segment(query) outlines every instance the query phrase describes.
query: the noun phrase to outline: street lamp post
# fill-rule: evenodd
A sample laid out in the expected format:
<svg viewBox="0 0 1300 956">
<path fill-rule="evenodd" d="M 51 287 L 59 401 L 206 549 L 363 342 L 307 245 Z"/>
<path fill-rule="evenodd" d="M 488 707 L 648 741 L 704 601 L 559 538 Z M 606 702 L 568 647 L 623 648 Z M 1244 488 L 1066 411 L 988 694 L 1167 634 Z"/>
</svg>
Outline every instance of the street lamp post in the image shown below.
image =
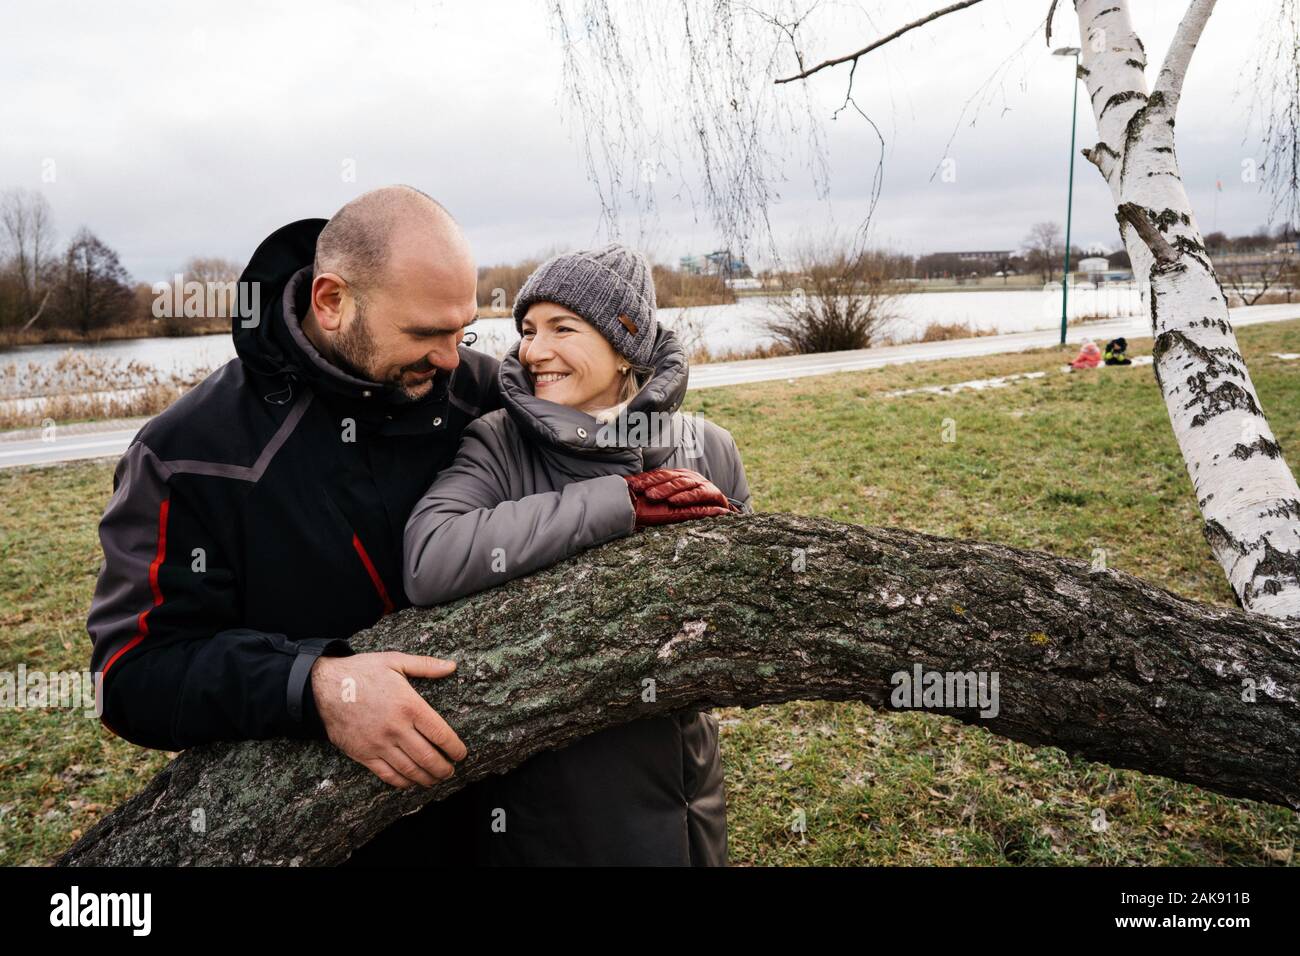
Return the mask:
<svg viewBox="0 0 1300 956">
<path fill-rule="evenodd" d="M 1070 244 L 1072 217 L 1073 176 L 1077 123 L 1077 85 L 1080 48 L 1072 47 L 1064 47 L 1053 51 L 1053 55 L 1074 56 L 1075 68 L 1071 78 L 1072 98 L 1072 125 L 1069 170 L 1069 182 L 1067 204 L 1067 218 L 1062 289 L 1061 333 L 1060 344 L 1064 346 L 1066 339 L 1068 304 L 1068 289 L 1070 270 Z"/>
</svg>

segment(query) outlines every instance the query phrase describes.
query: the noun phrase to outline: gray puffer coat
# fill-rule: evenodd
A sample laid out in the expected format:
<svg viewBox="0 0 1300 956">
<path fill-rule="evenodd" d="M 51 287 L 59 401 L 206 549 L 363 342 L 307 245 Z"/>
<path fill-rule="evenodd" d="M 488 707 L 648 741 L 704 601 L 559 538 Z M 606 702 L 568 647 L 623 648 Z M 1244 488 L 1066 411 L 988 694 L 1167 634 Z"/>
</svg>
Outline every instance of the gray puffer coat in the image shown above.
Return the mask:
<svg viewBox="0 0 1300 956">
<path fill-rule="evenodd" d="M 752 511 L 751 498 L 738 450 L 728 431 L 708 421 L 678 412 L 687 384 L 687 358 L 673 332 L 660 327 L 655 343 L 650 380 L 628 405 L 621 420 L 605 426 L 586 413 L 536 397 L 516 346 L 502 362 L 499 378 L 504 408 L 476 419 L 466 430 L 455 461 L 442 471 L 410 515 L 404 538 L 404 585 L 410 601 L 421 606 L 447 602 L 533 572 L 634 530 L 634 512 L 623 475 L 664 467 L 693 469 L 710 478 L 742 511 Z M 725 800 L 716 721 L 709 713 L 686 710 L 607 729 L 563 748 L 538 754 L 513 770 L 466 788 L 459 803 L 474 862 L 521 865 L 724 865 L 726 861 Z M 505 810 L 505 832 L 492 832 L 495 809 Z"/>
</svg>

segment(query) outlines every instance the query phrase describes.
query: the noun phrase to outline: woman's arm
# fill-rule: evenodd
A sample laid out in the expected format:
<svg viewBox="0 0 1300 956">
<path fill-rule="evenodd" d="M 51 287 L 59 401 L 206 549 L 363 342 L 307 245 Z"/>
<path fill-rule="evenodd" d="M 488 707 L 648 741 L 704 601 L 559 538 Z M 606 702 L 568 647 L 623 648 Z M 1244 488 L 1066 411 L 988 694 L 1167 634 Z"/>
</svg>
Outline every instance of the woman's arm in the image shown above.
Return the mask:
<svg viewBox="0 0 1300 956">
<path fill-rule="evenodd" d="M 454 463 L 442 471 L 413 510 L 405 528 L 403 574 L 407 598 L 417 606 L 444 603 L 537 571 L 586 549 L 633 532 L 634 513 L 625 479 L 615 474 L 572 483 L 560 491 L 544 492 L 510 501 L 504 458 L 498 438 L 479 420 L 467 428 Z"/>
<path fill-rule="evenodd" d="M 753 513 L 752 498 L 741 456 L 736 443 L 728 430 L 713 422 L 698 416 L 694 422 L 699 451 L 703 453 L 709 476 L 728 499 L 744 513 Z"/>
<path fill-rule="evenodd" d="M 748 483 L 742 459 L 735 441 L 728 432 L 727 437 L 730 442 L 730 487 L 723 492 L 745 513 L 753 513 L 752 496 Z"/>
</svg>

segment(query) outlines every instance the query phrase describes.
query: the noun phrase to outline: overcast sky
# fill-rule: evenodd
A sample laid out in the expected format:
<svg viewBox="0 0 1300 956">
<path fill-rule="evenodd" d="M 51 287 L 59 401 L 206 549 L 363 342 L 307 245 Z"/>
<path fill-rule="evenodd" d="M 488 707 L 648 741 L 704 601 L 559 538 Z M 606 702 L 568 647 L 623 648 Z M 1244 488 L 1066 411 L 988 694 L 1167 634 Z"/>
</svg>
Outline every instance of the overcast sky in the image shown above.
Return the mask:
<svg viewBox="0 0 1300 956">
<path fill-rule="evenodd" d="M 596 190 L 585 177 L 583 154 L 561 88 L 562 56 L 543 0 L 360 2 L 20 2 L 5 4 L 0 76 L 0 188 L 33 187 L 48 196 L 62 240 L 84 224 L 115 248 L 137 281 L 168 277 L 189 255 L 219 255 L 243 262 L 266 233 L 295 218 L 323 216 L 368 187 L 410 182 L 441 199 L 465 226 L 481 265 L 604 241 Z M 856 96 L 887 138 L 883 195 L 873 221 L 872 241 L 910 252 L 1015 248 L 1038 220 L 1065 221 L 1072 60 L 1049 55 L 1039 30 L 1048 0 L 987 0 L 885 47 L 858 68 Z M 1203 231 L 1251 232 L 1268 217 L 1269 198 L 1242 180 L 1242 163 L 1260 152 L 1247 127 L 1248 96 L 1241 86 L 1272 0 L 1221 0 L 1193 61 L 1179 114 L 1178 157 Z M 771 221 L 778 241 L 836 224 L 853 227 L 863 215 L 877 156 L 877 141 L 864 122 L 846 115 L 825 124 L 831 191 L 829 204 L 816 199 L 803 156 L 791 148 Z M 838 3 L 806 55 L 814 59 L 843 54 L 937 6 L 940 0 Z M 623 222 L 623 232 L 663 260 L 716 247 L 707 211 L 673 199 L 668 182 L 656 194 L 657 219 Z M 1099 173 L 1080 157 L 1075 168 L 1074 242 L 1118 247 L 1112 207 Z M 1187 0 L 1131 0 L 1135 24 L 1146 44 L 1151 81 Z M 814 109 L 824 121 L 843 98 L 846 67 L 815 77 Z M 964 104 L 1032 34 L 992 87 L 973 127 Z M 1053 46 L 1077 43 L 1077 25 L 1069 2 L 1061 4 Z M 1095 141 L 1096 127 L 1080 83 L 1079 147 Z M 955 160 L 956 182 L 930 176 L 946 156 Z"/>
</svg>

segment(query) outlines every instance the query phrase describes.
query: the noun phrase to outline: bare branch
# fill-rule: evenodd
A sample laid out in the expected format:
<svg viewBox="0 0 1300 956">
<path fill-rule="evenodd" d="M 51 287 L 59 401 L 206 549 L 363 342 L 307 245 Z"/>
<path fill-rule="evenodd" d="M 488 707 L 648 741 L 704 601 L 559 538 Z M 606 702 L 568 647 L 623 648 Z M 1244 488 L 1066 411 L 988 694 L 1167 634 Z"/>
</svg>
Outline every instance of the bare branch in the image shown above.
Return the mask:
<svg viewBox="0 0 1300 956">
<path fill-rule="evenodd" d="M 1117 216 L 1122 225 L 1125 221 L 1133 227 L 1160 265 L 1169 265 L 1178 261 L 1178 255 L 1149 217 L 1145 208 L 1138 204 L 1129 202 L 1118 205 Z"/>
<path fill-rule="evenodd" d="M 1053 19 L 1057 5 L 1058 0 L 1051 0 L 1051 2 L 1046 20 L 1046 45 L 1050 48 L 1051 44 L 1052 28 Z"/>
<path fill-rule="evenodd" d="M 951 148 L 966 120 L 967 114 L 971 116 L 968 126 L 975 127 L 981 111 L 991 103 L 1002 86 L 1003 77 L 1034 39 L 1039 27 L 1035 26 L 1016 49 L 999 63 L 984 81 L 966 100 L 944 147 L 942 155 L 931 174 L 929 181 L 933 182 L 943 165 L 943 159 L 951 155 Z M 1004 113 L 1006 112 L 1004 91 L 1003 95 Z"/>
<path fill-rule="evenodd" d="M 1191 58 L 1206 24 L 1218 0 L 1191 0 L 1168 51 L 1153 89 L 1152 97 L 1163 96 L 1165 106 L 1171 117 L 1176 113 L 1182 87 Z"/>
<path fill-rule="evenodd" d="M 962 0 L 910 23 L 854 53 L 825 61 L 796 75 L 775 80 L 778 85 L 806 78 L 826 68 L 851 61 L 856 62 L 858 58 L 882 46 L 908 32 L 946 15 L 977 4 L 983 0 Z"/>
</svg>

